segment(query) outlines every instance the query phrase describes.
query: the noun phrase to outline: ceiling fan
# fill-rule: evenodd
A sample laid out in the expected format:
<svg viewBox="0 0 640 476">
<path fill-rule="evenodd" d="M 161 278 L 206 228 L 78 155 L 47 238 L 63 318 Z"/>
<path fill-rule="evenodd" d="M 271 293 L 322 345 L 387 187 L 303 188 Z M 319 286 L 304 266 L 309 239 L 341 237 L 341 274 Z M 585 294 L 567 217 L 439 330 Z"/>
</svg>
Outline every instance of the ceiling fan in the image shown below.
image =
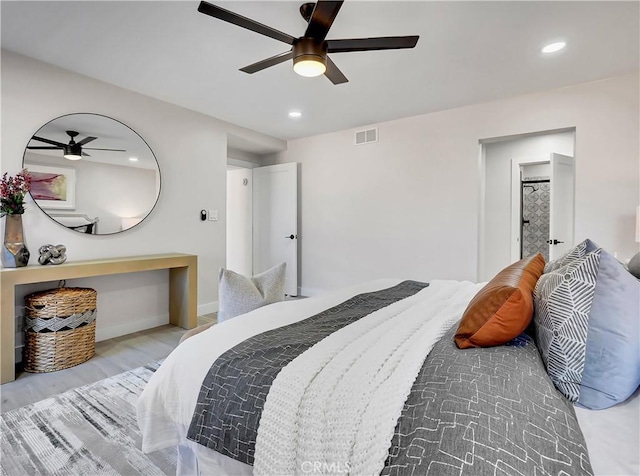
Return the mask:
<svg viewBox="0 0 640 476">
<path fill-rule="evenodd" d="M 124 152 L 127 150 L 117 149 L 91 148 L 82 147 L 92 141 L 97 139 L 98 137 L 88 136 L 76 143 L 74 138 L 80 134 L 76 131 L 65 131 L 70 138 L 69 144 L 65 144 L 57 141 L 40 137 L 34 135 L 31 139 L 53 145 L 51 146 L 27 146 L 27 149 L 37 150 L 52 149 L 62 149 L 64 157 L 70 160 L 79 160 L 83 157 L 92 157 L 83 151 L 83 149 L 90 150 L 112 151 L 119 152 Z"/>
<path fill-rule="evenodd" d="M 318 0 L 317 3 L 304 3 L 300 8 L 300 13 L 308 24 L 304 36 L 297 38 L 260 23 L 204 1 L 199 4 L 198 11 L 227 22 L 283 42 L 292 46 L 291 50 L 239 69 L 242 71 L 251 74 L 292 59 L 294 71 L 300 75 L 310 77 L 325 74 L 333 84 L 341 84 L 349 81 L 328 56 L 328 53 L 414 48 L 420 36 L 403 36 L 345 39 L 326 39 L 327 34 L 333 23 L 344 1 L 334 1 Z"/>
</svg>

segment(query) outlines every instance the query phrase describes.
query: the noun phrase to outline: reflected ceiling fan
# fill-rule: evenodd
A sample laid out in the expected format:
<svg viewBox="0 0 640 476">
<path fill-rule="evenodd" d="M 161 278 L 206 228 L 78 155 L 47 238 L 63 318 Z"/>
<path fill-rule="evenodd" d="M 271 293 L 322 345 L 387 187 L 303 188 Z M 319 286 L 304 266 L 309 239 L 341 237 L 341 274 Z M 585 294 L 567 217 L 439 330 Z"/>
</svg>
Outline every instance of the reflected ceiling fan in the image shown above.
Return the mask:
<svg viewBox="0 0 640 476">
<path fill-rule="evenodd" d="M 227 22 L 283 42 L 292 46 L 290 50 L 242 68 L 241 71 L 251 74 L 292 59 L 294 71 L 300 75 L 310 77 L 325 74 L 333 84 L 341 84 L 349 81 L 328 56 L 328 53 L 399 49 L 414 48 L 420 36 L 401 36 L 327 40 L 326 37 L 344 1 L 332 1 L 318 0 L 317 3 L 305 3 L 300 8 L 300 14 L 309 23 L 303 37 L 297 38 L 260 23 L 204 1 L 199 4 L 198 11 Z"/>
<path fill-rule="evenodd" d="M 125 152 L 127 150 L 117 149 L 93 148 L 87 148 L 83 146 L 96 139 L 98 137 L 88 136 L 76 143 L 74 138 L 80 134 L 76 131 L 65 131 L 70 138 L 69 144 L 65 144 L 57 141 L 36 136 L 33 136 L 32 139 L 38 141 L 50 144 L 52 146 L 27 146 L 27 149 L 36 150 L 41 150 L 60 149 L 64 151 L 63 153 L 64 157 L 70 160 L 79 160 L 83 157 L 92 157 L 83 151 L 83 149 L 90 150 L 95 150 L 121 152 Z"/>
</svg>

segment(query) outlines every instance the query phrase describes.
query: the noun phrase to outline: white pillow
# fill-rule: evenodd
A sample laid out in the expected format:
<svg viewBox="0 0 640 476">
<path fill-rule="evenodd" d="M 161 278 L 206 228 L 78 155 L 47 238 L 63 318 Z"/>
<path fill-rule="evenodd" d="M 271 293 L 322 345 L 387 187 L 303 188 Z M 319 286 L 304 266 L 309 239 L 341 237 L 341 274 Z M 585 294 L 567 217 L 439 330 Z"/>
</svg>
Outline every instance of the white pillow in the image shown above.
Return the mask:
<svg viewBox="0 0 640 476">
<path fill-rule="evenodd" d="M 262 306 L 284 300 L 284 291 L 286 263 L 283 263 L 252 277 L 248 277 L 230 270 L 221 268 L 219 275 L 219 298 L 218 322 L 249 312 Z"/>
</svg>

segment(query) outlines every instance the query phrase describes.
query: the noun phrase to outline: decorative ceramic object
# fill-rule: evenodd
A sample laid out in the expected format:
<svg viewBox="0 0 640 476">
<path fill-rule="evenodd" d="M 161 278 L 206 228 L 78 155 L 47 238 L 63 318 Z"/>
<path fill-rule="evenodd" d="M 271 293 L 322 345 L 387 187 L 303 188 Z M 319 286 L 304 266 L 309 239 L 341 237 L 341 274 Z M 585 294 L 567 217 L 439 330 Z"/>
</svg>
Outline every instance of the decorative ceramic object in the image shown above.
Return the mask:
<svg viewBox="0 0 640 476">
<path fill-rule="evenodd" d="M 40 255 L 38 260 L 39 264 L 44 265 L 51 264 L 56 265 L 61 264 L 65 262 L 67 258 L 66 253 L 66 248 L 63 244 L 56 245 L 49 244 L 42 246 L 39 250 Z"/>
<path fill-rule="evenodd" d="M 22 214 L 5 215 L 5 227 L 4 240 L 1 252 L 1 258 L 2 266 L 6 268 L 11 268 L 22 267 L 27 265 L 30 257 L 30 253 L 26 246 L 23 235 Z"/>
</svg>

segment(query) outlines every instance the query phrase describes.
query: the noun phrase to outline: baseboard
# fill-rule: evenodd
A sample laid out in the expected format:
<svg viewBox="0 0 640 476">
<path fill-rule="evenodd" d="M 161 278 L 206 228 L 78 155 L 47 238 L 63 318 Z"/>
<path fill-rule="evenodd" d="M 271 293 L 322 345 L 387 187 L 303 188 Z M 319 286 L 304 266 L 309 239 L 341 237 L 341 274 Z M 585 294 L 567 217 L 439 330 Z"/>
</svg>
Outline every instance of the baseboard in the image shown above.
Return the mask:
<svg viewBox="0 0 640 476">
<path fill-rule="evenodd" d="M 198 316 L 202 316 L 208 314 L 214 313 L 218 311 L 218 302 L 217 301 L 198 305 L 197 310 L 197 314 Z"/>
<path fill-rule="evenodd" d="M 169 313 L 157 316 L 153 316 L 146 318 L 128 322 L 121 324 L 96 329 L 96 342 L 105 340 L 160 326 L 169 324 Z"/>
</svg>

